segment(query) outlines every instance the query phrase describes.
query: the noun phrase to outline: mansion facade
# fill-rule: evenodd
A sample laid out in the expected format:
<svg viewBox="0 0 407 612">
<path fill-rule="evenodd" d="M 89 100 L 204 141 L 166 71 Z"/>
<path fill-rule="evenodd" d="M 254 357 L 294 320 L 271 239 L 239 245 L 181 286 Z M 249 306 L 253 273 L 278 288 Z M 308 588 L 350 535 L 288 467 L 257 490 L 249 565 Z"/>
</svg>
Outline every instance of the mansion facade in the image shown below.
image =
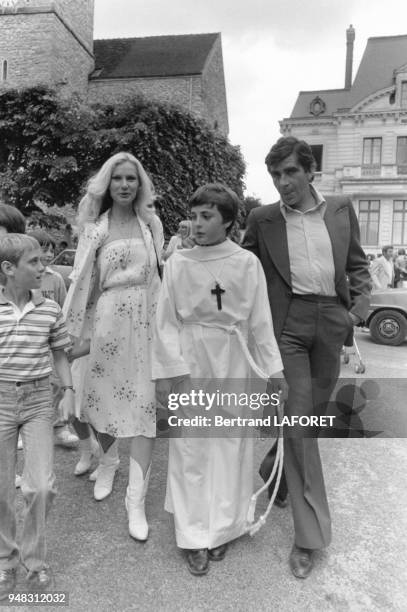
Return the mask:
<svg viewBox="0 0 407 612">
<path fill-rule="evenodd" d="M 366 252 L 377 253 L 383 245 L 391 244 L 396 247 L 407 247 L 407 35 L 369 38 L 356 77 L 352 80 L 354 30 L 351 25 L 347 32 L 347 45 L 345 83 L 344 89 L 307 91 L 300 92 L 290 117 L 280 121 L 281 133 L 285 136 L 291 135 L 307 141 L 312 147 L 317 163 L 317 170 L 314 181 L 315 187 L 325 194 L 342 194 L 350 197 L 359 219 L 362 244 Z"/>
</svg>

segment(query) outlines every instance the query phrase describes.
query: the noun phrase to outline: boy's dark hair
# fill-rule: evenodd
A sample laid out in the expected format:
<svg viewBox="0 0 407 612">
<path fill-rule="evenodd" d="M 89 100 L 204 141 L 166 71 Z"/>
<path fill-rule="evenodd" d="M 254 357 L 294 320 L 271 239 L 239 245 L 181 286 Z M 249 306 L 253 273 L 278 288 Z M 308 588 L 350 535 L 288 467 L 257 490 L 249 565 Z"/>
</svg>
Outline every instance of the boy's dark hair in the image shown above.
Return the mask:
<svg viewBox="0 0 407 612">
<path fill-rule="evenodd" d="M 52 236 L 46 232 L 47 231 L 40 229 L 36 229 L 38 230 L 33 230 L 28 233 L 28 235 L 36 239 L 42 248 L 51 245 L 55 251 L 56 247 L 56 243 Z"/>
<path fill-rule="evenodd" d="M 0 226 L 5 228 L 8 233 L 15 233 L 24 234 L 26 222 L 24 217 L 20 211 L 16 208 L 7 204 L 0 203 Z"/>
<path fill-rule="evenodd" d="M 236 193 L 228 187 L 220 183 L 208 183 L 198 188 L 192 196 L 189 202 L 190 209 L 196 206 L 203 205 L 207 205 L 216 206 L 216 207 L 221 215 L 224 223 L 231 222 L 230 226 L 226 230 L 227 234 L 231 231 L 232 227 L 238 216 L 239 208 L 242 204 Z"/>
<path fill-rule="evenodd" d="M 295 154 L 300 165 L 301 165 L 305 172 L 314 172 L 316 168 L 316 161 L 313 155 L 311 148 L 307 142 L 303 140 L 300 140 L 292 136 L 287 137 L 281 137 L 272 147 L 266 157 L 265 162 L 268 169 L 273 166 L 277 165 L 289 156 Z"/>
<path fill-rule="evenodd" d="M 18 265 L 18 263 L 25 251 L 28 251 L 41 248 L 37 240 L 29 235 L 16 233 L 12 233 L 4 235 L 0 239 L 0 267 L 3 262 L 7 261 L 15 265 Z"/>
</svg>

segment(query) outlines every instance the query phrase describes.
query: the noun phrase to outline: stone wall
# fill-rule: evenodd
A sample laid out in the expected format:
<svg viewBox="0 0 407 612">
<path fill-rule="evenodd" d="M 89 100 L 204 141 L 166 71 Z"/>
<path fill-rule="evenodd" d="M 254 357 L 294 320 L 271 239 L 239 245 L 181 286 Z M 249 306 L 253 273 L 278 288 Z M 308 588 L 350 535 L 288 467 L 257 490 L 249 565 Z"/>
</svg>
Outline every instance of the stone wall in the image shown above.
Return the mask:
<svg viewBox="0 0 407 612">
<path fill-rule="evenodd" d="M 205 114 L 212 128 L 216 128 L 227 136 L 229 130 L 228 123 L 227 105 L 221 41 L 221 37 L 219 35 L 208 58 L 203 75 L 202 82 L 202 97 L 205 108 Z"/>
<path fill-rule="evenodd" d="M 108 103 L 113 103 L 133 96 L 143 94 L 147 99 L 151 98 L 160 102 L 176 104 L 193 113 L 201 117 L 205 118 L 205 108 L 202 98 L 201 79 L 199 76 L 185 77 L 178 77 L 120 79 L 100 79 L 90 80 L 88 94 L 88 98 L 91 103 L 97 102 Z"/>
<path fill-rule="evenodd" d="M 5 88 L 31 86 L 38 84 L 46 84 L 50 86 L 61 86 L 66 94 L 77 91 L 85 95 L 88 83 L 88 77 L 94 66 L 93 58 L 71 34 L 54 12 L 29 12 L 14 14 L 0 14 L 0 61 L 6 59 L 8 63 L 8 76 L 7 81 L 0 81 L 0 91 Z"/>
<path fill-rule="evenodd" d="M 213 130 L 215 126 L 224 134 L 228 134 L 227 108 L 223 72 L 221 49 L 219 44 L 206 69 L 203 76 L 189 76 L 152 78 L 116 79 L 98 79 L 90 80 L 88 94 L 89 102 L 113 103 L 139 94 L 164 103 L 176 104 L 200 118 L 204 119 Z"/>
<path fill-rule="evenodd" d="M 94 0 L 55 0 L 55 4 L 58 12 L 66 23 L 70 26 L 81 41 L 92 54 L 93 52 L 93 33 L 94 11 Z"/>
<path fill-rule="evenodd" d="M 0 14 L 0 61 L 6 59 L 8 63 L 8 77 L 6 82 L 0 82 L 0 88 L 30 86 L 36 83 L 49 83 L 52 78 L 53 37 L 55 25 L 55 16 L 51 13 L 43 14 Z"/>
<path fill-rule="evenodd" d="M 94 62 L 93 58 L 76 39 L 72 37 L 70 33 L 59 19 L 55 21 L 55 34 L 53 40 L 53 73 L 52 71 L 53 82 L 60 85 L 62 94 L 67 95 L 76 92 L 85 98 L 87 94 L 89 76 L 94 68 Z"/>
</svg>

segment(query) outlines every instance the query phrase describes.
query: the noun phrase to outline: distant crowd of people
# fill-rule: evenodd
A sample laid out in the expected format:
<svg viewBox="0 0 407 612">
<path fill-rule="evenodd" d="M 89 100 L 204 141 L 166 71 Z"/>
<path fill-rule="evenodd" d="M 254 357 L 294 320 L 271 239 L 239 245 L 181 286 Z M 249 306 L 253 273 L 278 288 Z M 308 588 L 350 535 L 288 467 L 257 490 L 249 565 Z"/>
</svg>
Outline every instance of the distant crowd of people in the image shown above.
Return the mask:
<svg viewBox="0 0 407 612">
<path fill-rule="evenodd" d="M 367 255 L 369 263 L 369 269 L 372 279 L 374 290 L 383 290 L 389 288 L 407 288 L 407 257 L 405 248 L 400 248 L 396 251 L 392 245 L 387 245 L 382 248 L 382 254 L 376 258 L 372 255 Z"/>
</svg>

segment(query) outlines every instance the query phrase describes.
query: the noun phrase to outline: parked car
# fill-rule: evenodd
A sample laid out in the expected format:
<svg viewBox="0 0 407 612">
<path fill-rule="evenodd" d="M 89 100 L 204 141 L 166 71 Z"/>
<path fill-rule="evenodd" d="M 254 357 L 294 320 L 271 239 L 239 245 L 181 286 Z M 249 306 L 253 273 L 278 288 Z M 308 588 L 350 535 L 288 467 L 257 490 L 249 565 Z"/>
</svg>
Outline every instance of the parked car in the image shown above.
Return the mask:
<svg viewBox="0 0 407 612">
<path fill-rule="evenodd" d="M 54 259 L 50 265 L 52 269 L 60 273 L 64 280 L 66 287 L 68 288 L 70 284 L 69 276 L 72 271 L 74 261 L 76 252 L 75 249 L 65 249 L 58 254 Z"/>
<path fill-rule="evenodd" d="M 366 323 L 369 328 L 372 339 L 379 344 L 391 345 L 395 346 L 399 345 L 406 339 L 407 333 L 407 288 L 401 289 L 389 289 L 372 292 L 371 301 Z"/>
</svg>

